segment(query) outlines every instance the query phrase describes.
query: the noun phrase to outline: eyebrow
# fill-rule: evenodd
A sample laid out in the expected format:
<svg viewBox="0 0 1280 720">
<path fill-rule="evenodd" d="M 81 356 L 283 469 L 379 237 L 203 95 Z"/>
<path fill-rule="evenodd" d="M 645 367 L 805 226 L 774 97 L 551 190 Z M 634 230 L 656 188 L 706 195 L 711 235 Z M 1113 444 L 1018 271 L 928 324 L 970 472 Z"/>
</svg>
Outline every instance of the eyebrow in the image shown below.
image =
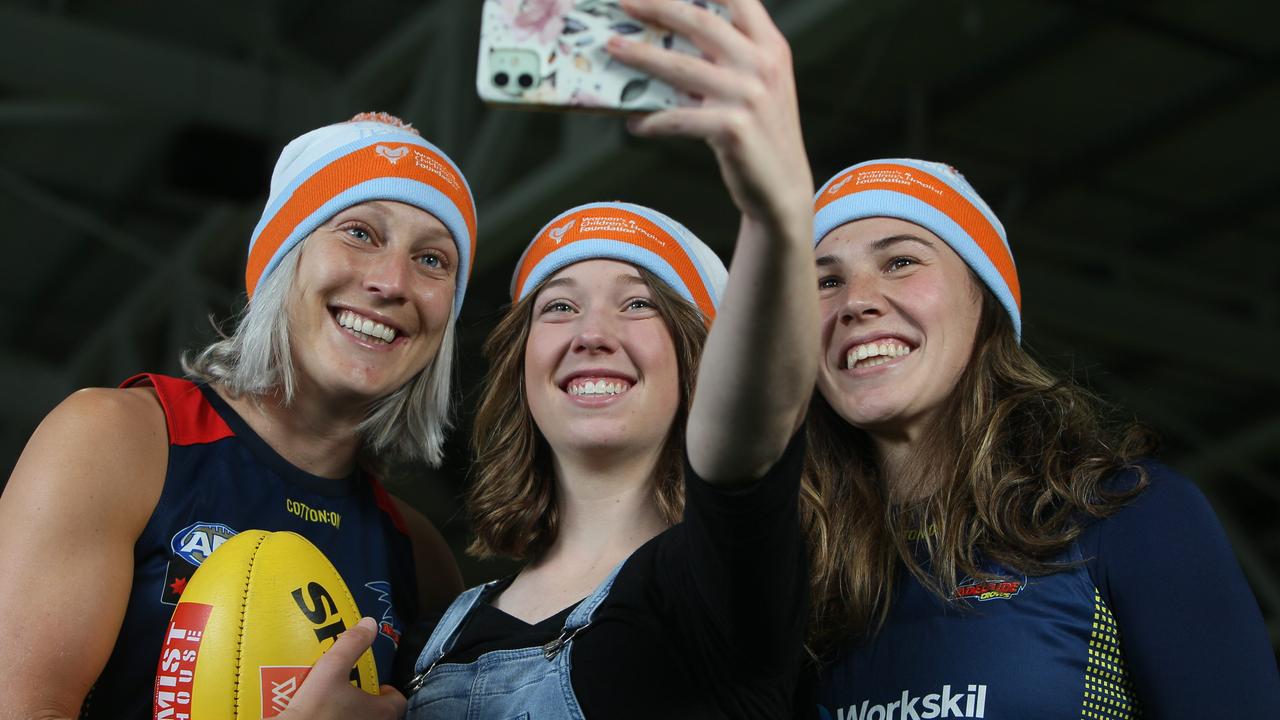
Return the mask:
<svg viewBox="0 0 1280 720">
<path fill-rule="evenodd" d="M 561 277 L 547 281 L 541 290 L 544 291 L 556 287 L 575 287 L 579 284 L 574 278 L 568 277 Z M 640 276 L 626 273 L 621 273 L 615 277 L 615 284 L 632 285 L 636 284 L 647 285 L 644 279 Z"/>
<path fill-rule="evenodd" d="M 916 242 L 922 244 L 931 249 L 935 248 L 935 244 L 930 240 L 911 234 L 898 234 L 875 241 L 872 245 L 872 249 L 876 251 L 884 250 L 884 249 L 903 242 Z"/>
<path fill-rule="evenodd" d="M 905 242 L 914 242 L 919 243 L 931 249 L 936 249 L 936 244 L 925 238 L 910 234 L 898 234 L 874 241 L 871 245 L 872 252 L 879 252 L 898 244 Z M 838 256 L 831 254 L 815 257 L 815 266 L 820 267 L 838 266 L 844 264 Z"/>
</svg>

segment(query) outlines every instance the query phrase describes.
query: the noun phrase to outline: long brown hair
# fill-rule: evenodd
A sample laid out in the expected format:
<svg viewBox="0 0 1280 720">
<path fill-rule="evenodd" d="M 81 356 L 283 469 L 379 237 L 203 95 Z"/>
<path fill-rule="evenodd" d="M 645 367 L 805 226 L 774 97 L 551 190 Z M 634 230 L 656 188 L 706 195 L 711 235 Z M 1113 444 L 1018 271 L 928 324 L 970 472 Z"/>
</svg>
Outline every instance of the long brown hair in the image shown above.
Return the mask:
<svg viewBox="0 0 1280 720">
<path fill-rule="evenodd" d="M 983 306 L 973 352 L 963 374 L 908 463 L 907 474 L 942 478 L 925 498 L 891 502 L 870 435 L 846 423 L 816 391 L 809 414 L 802 512 L 812 557 L 810 647 L 821 656 L 851 639 L 873 636 L 888 616 L 900 565 L 945 601 L 962 578 L 992 579 L 985 562 L 1027 575 L 1043 575 L 1064 569 L 1058 557 L 1079 535 L 1086 520 L 1115 512 L 1145 488 L 1146 474 L 1132 462 L 1153 449 L 1152 435 L 1132 422 L 1111 423 L 1112 410 L 1084 388 L 1049 372 L 1019 345 L 1011 321 L 990 292 L 983 288 Z M 1128 489 L 1109 488 L 1103 481 L 1126 467 L 1136 471 L 1138 482 Z"/>
<path fill-rule="evenodd" d="M 487 339 L 482 352 L 490 363 L 473 426 L 474 478 L 466 502 L 475 537 L 467 551 L 479 558 L 505 557 L 523 561 L 532 560 L 549 547 L 556 537 L 559 521 L 549 446 L 530 415 L 524 380 L 524 359 L 535 300 L 541 289 L 541 285 L 511 306 Z M 644 268 L 636 268 L 652 293 L 652 299 L 672 336 L 678 366 L 680 401 L 656 471 L 654 492 L 660 514 L 669 525 L 678 521 L 683 511 L 683 454 L 685 425 L 692 398 L 698 362 L 707 334 L 706 321 L 697 308 Z"/>
</svg>

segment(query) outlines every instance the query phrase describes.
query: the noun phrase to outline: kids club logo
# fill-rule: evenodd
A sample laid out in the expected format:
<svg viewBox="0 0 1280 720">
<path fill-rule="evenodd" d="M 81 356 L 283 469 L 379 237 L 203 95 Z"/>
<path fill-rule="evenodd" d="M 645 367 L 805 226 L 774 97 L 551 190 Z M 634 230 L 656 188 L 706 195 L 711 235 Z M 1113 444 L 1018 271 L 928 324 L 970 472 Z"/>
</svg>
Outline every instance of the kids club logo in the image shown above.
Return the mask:
<svg viewBox="0 0 1280 720">
<path fill-rule="evenodd" d="M 577 221 L 576 218 L 568 221 L 563 225 L 559 227 L 554 227 L 548 230 L 548 234 L 557 246 L 563 242 L 564 237 Z"/>
<path fill-rule="evenodd" d="M 409 154 L 409 148 L 404 146 L 394 148 L 384 145 L 377 145 L 374 150 L 378 155 L 385 158 L 393 165 L 394 165 L 401 159 Z"/>
</svg>

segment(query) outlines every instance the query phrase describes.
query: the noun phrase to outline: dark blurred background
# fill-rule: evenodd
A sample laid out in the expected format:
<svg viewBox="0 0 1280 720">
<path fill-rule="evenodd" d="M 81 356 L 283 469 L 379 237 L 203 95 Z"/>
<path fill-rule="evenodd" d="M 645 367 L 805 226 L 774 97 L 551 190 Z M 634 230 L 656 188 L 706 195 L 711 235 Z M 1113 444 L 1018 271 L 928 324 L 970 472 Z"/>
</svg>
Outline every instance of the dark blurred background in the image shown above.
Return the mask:
<svg viewBox="0 0 1280 720">
<path fill-rule="evenodd" d="M 619 198 L 652 205 L 683 221 L 727 258 L 737 221 L 709 151 L 695 143 L 634 141 L 616 118 L 489 110 L 475 99 L 474 74 L 480 7 L 478 0 L 224 0 L 209 3 L 0 1 L 0 216 L 8 254 L 0 267 L 0 476 L 6 478 L 35 424 L 67 393 L 81 386 L 110 386 L 143 369 L 177 372 L 177 355 L 212 338 L 208 315 L 224 320 L 239 309 L 247 239 L 261 211 L 272 166 L 282 144 L 304 131 L 372 109 L 405 117 L 459 162 L 476 195 L 480 217 L 479 253 L 461 324 L 462 415 L 445 469 L 400 468 L 388 484 L 425 511 L 460 551 L 468 535 L 458 502 L 466 481 L 468 417 L 483 366 L 478 347 L 502 309 L 513 264 L 531 235 L 556 213 L 582 201 Z M 817 183 L 860 159 L 906 155 L 948 162 L 963 171 L 1004 220 L 1023 279 L 1026 344 L 1043 359 L 1120 404 L 1163 434 L 1163 460 L 1195 479 L 1218 511 L 1280 648 L 1280 224 L 1279 4 L 1244 0 L 1136 2 L 1035 0 L 781 0 L 768 4 L 793 46 L 809 153 Z M 507 567 L 462 560 L 469 583 L 488 579 Z"/>
</svg>

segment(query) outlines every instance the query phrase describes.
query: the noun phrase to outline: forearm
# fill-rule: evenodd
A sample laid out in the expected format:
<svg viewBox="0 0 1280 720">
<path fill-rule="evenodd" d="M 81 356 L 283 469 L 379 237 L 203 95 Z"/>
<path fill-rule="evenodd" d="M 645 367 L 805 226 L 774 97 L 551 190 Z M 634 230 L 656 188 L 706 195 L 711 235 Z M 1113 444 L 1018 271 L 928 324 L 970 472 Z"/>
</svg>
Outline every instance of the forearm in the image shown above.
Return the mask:
<svg viewBox="0 0 1280 720">
<path fill-rule="evenodd" d="M 690 464 L 709 482 L 751 481 L 760 477 L 781 455 L 804 413 L 815 378 L 819 343 L 817 295 L 812 266 L 811 229 L 807 197 L 798 211 L 772 227 L 744 216 L 722 305 L 707 342 L 700 365 L 695 399 L 688 426 Z"/>
</svg>

